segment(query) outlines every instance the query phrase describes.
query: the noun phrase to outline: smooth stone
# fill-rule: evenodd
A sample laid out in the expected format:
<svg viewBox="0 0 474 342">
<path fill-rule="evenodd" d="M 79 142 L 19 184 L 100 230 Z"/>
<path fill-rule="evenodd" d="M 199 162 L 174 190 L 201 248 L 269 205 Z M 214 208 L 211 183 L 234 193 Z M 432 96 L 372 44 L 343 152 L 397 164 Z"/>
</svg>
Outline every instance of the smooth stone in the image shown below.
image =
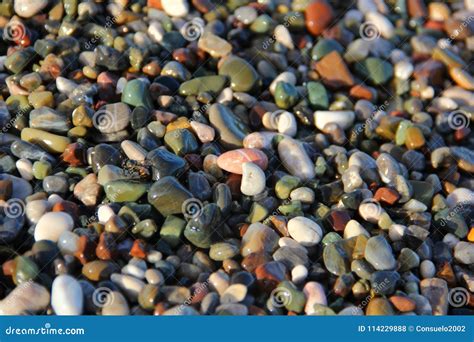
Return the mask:
<svg viewBox="0 0 474 342">
<path fill-rule="evenodd" d="M 22 283 L 13 289 L 4 299 L 0 300 L 0 315 L 25 315 L 46 310 L 50 303 L 50 296 L 49 292 L 46 288 L 39 284 L 31 281 L 31 282 Z"/>
<path fill-rule="evenodd" d="M 436 272 L 436 268 L 434 264 L 431 260 L 423 260 L 420 265 L 420 273 L 422 278 L 424 279 L 428 278 L 432 278 L 435 276 Z"/>
<path fill-rule="evenodd" d="M 308 275 L 308 269 L 303 265 L 296 265 L 291 271 L 291 278 L 293 283 L 298 284 L 302 283 L 307 277 Z"/>
<path fill-rule="evenodd" d="M 276 84 L 274 95 L 275 103 L 279 108 L 286 109 L 292 108 L 297 102 L 299 97 L 296 87 L 290 83 L 280 81 Z"/>
<path fill-rule="evenodd" d="M 10 198 L 18 199 L 21 200 L 25 200 L 25 198 L 29 196 L 33 193 L 33 189 L 30 183 L 27 181 L 19 177 L 14 176 L 6 173 L 1 173 L 0 176 L 0 181 L 11 181 L 12 187 L 11 195 Z"/>
<path fill-rule="evenodd" d="M 59 275 L 53 281 L 51 293 L 51 305 L 56 315 L 81 315 L 83 311 L 83 301 L 84 301 L 82 288 L 79 282 L 74 277 L 67 275 Z"/>
<path fill-rule="evenodd" d="M 48 1 L 46 0 L 15 0 L 14 3 L 14 9 L 15 13 L 21 17 L 25 18 L 29 18 L 35 15 L 48 6 Z"/>
<path fill-rule="evenodd" d="M 168 215 L 165 220 L 160 230 L 160 237 L 165 241 L 171 246 L 174 247 L 178 246 L 181 241 L 180 238 L 184 230 L 186 225 L 186 221 L 180 218 L 173 215 Z"/>
<path fill-rule="evenodd" d="M 228 82 L 228 78 L 224 76 L 218 75 L 211 76 L 205 76 L 194 78 L 191 80 L 182 83 L 179 88 L 179 94 L 183 96 L 196 96 L 204 92 L 208 92 L 214 94 L 218 94 L 224 89 Z"/>
<path fill-rule="evenodd" d="M 305 12 L 305 22 L 307 30 L 313 35 L 316 36 L 320 35 L 330 24 L 332 22 L 334 14 L 331 5 L 327 2 L 323 0 L 317 0 L 312 2 L 306 7 Z"/>
<path fill-rule="evenodd" d="M 239 148 L 243 146 L 243 139 L 250 133 L 248 127 L 227 107 L 221 104 L 215 103 L 209 109 L 209 118 L 210 122 L 219 135 L 219 141 L 226 147 L 230 149 Z"/>
<path fill-rule="evenodd" d="M 194 245 L 200 248 L 209 248 L 215 239 L 215 234 L 221 223 L 221 213 L 219 207 L 214 203 L 209 203 L 202 208 L 197 216 L 191 218 L 187 224 L 184 231 L 184 236 Z M 186 202 L 182 205 L 186 208 Z M 183 212 L 187 212 L 185 208 Z"/>
<path fill-rule="evenodd" d="M 266 181 L 266 177 L 264 172 L 257 164 L 250 162 L 246 162 L 242 164 L 242 177 L 240 189 L 243 194 L 249 196 L 254 196 L 259 194 L 263 192 L 265 188 Z"/>
<path fill-rule="evenodd" d="M 46 240 L 57 242 L 59 238 L 64 231 L 71 231 L 74 226 L 74 222 L 72 218 L 68 213 L 64 212 L 50 212 L 45 214 L 39 219 L 34 231 L 34 235 L 35 241 Z"/>
<path fill-rule="evenodd" d="M 423 279 L 420 283 L 420 290 L 422 295 L 427 298 L 432 308 L 432 315 L 447 315 L 448 311 L 448 295 L 448 287 L 447 283 L 444 279 L 436 278 L 429 278 Z"/>
<path fill-rule="evenodd" d="M 228 55 L 232 52 L 232 45 L 228 43 L 225 39 L 223 39 L 209 31 L 205 31 L 200 37 L 198 41 L 198 45 L 199 49 L 203 50 L 210 54 L 214 58 L 219 58 Z"/>
<path fill-rule="evenodd" d="M 183 213 L 183 203 L 194 196 L 190 193 L 186 188 L 182 186 L 176 178 L 170 176 L 166 176 L 155 182 L 148 191 L 148 202 L 154 206 L 163 216 L 167 216 L 171 214 L 179 214 Z"/>
<path fill-rule="evenodd" d="M 351 267 L 350 267 L 353 249 L 355 244 L 355 238 L 347 240 L 341 240 L 327 244 L 323 251 L 323 260 L 327 270 L 333 274 L 338 275 L 338 276 L 350 272 Z"/>
<path fill-rule="evenodd" d="M 379 58 L 373 57 L 369 57 L 359 63 L 355 64 L 355 70 L 359 73 L 364 77 L 370 80 L 373 84 L 377 85 L 381 85 L 387 83 L 393 76 L 393 68 L 391 64 Z"/>
<path fill-rule="evenodd" d="M 95 282 L 109 279 L 111 274 L 119 271 L 119 267 L 115 263 L 101 260 L 95 260 L 85 264 L 82 269 L 82 275 L 88 279 Z"/>
<path fill-rule="evenodd" d="M 74 254 L 77 250 L 79 246 L 79 236 L 76 234 L 70 231 L 64 231 L 60 236 L 57 243 L 59 249 L 63 255 L 74 255 Z"/>
<path fill-rule="evenodd" d="M 270 85 L 269 89 L 271 94 L 274 95 L 275 93 L 276 88 L 279 82 L 283 82 L 288 83 L 294 85 L 296 85 L 297 80 L 295 74 L 291 72 L 287 71 L 285 71 L 281 73 L 276 77 L 275 78 Z"/>
<path fill-rule="evenodd" d="M 146 156 L 146 160 L 149 161 L 152 166 L 153 178 L 154 180 L 158 180 L 164 177 L 169 176 L 178 176 L 185 171 L 186 164 L 186 160 L 172 153 L 165 149 L 161 148 L 157 148 L 149 152 Z"/>
<path fill-rule="evenodd" d="M 123 140 L 120 145 L 122 149 L 126 155 L 130 160 L 144 161 L 146 157 L 147 151 L 142 147 L 138 144 L 133 141 L 129 140 Z"/>
<path fill-rule="evenodd" d="M 315 307 L 316 304 L 327 306 L 327 298 L 323 287 L 320 283 L 313 281 L 309 281 L 311 282 L 306 283 L 303 289 L 303 293 L 304 293 L 307 299 L 304 310 L 307 315 L 311 315 L 316 312 Z"/>
<path fill-rule="evenodd" d="M 349 239 L 353 237 L 356 237 L 360 235 L 364 235 L 370 238 L 370 234 L 358 221 L 354 220 L 350 220 L 345 226 L 343 236 L 344 234 L 344 239 Z"/>
<path fill-rule="evenodd" d="M 394 182 L 396 177 L 401 174 L 401 169 L 398 163 L 392 156 L 387 153 L 381 153 L 378 157 L 376 161 L 377 166 L 379 174 L 383 182 L 387 184 Z"/>
<path fill-rule="evenodd" d="M 139 294 L 145 285 L 143 281 L 129 275 L 115 273 L 110 276 L 110 280 L 116 284 L 124 293 L 127 298 L 132 301 L 137 302 Z"/>
<path fill-rule="evenodd" d="M 243 301 L 245 297 L 247 294 L 247 287 L 243 284 L 232 284 L 225 290 L 220 299 L 221 304 L 239 303 L 239 302 Z"/>
<path fill-rule="evenodd" d="M 245 257 L 253 253 L 267 252 L 271 253 L 277 248 L 279 236 L 274 230 L 265 225 L 261 223 L 252 223 L 247 229 L 245 233 L 242 238 L 241 247 L 241 253 L 243 257 Z"/>
<path fill-rule="evenodd" d="M 189 5 L 187 0 L 161 0 L 160 2 L 163 9 L 166 13 L 167 14 L 173 17 L 182 17 L 186 16 L 189 12 Z"/>
<path fill-rule="evenodd" d="M 212 260 L 221 261 L 223 261 L 227 259 L 230 259 L 239 254 L 239 247 L 232 243 L 223 242 L 219 242 L 219 243 L 212 244 L 210 247 L 209 255 Z"/>
<path fill-rule="evenodd" d="M 74 190 L 74 196 L 80 200 L 84 204 L 87 206 L 93 206 L 97 204 L 98 198 L 102 187 L 98 184 L 98 180 L 95 174 L 91 173 L 85 177 L 75 185 Z"/>
<path fill-rule="evenodd" d="M 125 297 L 118 291 L 113 291 L 106 293 L 107 297 L 103 306 L 101 312 L 102 316 L 126 316 L 130 315 L 130 310 L 129 305 Z"/>
<path fill-rule="evenodd" d="M 322 235 L 322 229 L 318 224 L 311 220 L 305 217 L 300 216 L 290 219 L 287 225 L 290 236 L 303 246 L 313 246 L 317 244 L 321 241 Z"/>
<path fill-rule="evenodd" d="M 197 150 L 199 146 L 193 134 L 189 130 L 185 129 L 176 129 L 165 133 L 164 140 L 167 146 L 177 155 L 182 156 L 193 152 Z"/>
<path fill-rule="evenodd" d="M 221 63 L 219 67 L 219 75 L 229 76 L 230 80 L 230 85 L 233 91 L 240 92 L 251 92 L 256 90 L 260 85 L 261 81 L 259 76 L 257 72 L 253 67 L 253 66 L 243 59 L 236 56 L 232 55 L 225 58 Z"/>
<path fill-rule="evenodd" d="M 461 242 L 457 243 L 454 249 L 454 256 L 457 261 L 463 264 L 468 265 L 472 265 L 474 262 L 474 243 L 467 242 L 463 241 L 459 241 Z"/>
<path fill-rule="evenodd" d="M 124 170 L 117 166 L 113 165 L 103 165 L 98 172 L 97 179 L 98 183 L 102 186 L 112 181 L 118 180 L 125 179 L 127 178 L 125 174 Z"/>
<path fill-rule="evenodd" d="M 243 164 L 249 162 L 250 162 L 258 166 L 265 171 L 268 163 L 268 159 L 265 153 L 257 149 L 251 148 L 242 148 L 244 149 L 239 149 L 228 151 L 220 155 L 217 160 L 217 163 L 220 168 L 228 172 L 238 174 L 243 174 Z"/>
<path fill-rule="evenodd" d="M 312 82 L 308 82 L 306 86 L 308 94 L 308 100 L 312 108 L 317 109 L 327 109 L 329 106 L 329 96 L 325 87 L 319 82 L 315 82 L 311 81 Z"/>
<path fill-rule="evenodd" d="M 449 194 L 446 198 L 447 204 L 448 204 L 450 208 L 455 208 L 456 206 L 465 205 L 470 205 L 474 204 L 474 191 L 471 190 L 466 188 L 457 188 Z"/>
<path fill-rule="evenodd" d="M 195 121 L 191 121 L 190 125 L 194 131 L 199 140 L 203 143 L 212 142 L 215 138 L 215 130 L 211 126 Z"/>
<path fill-rule="evenodd" d="M 392 307 L 390 302 L 385 298 L 381 297 L 374 297 L 376 298 L 372 298 L 367 306 L 366 311 L 366 315 L 369 316 L 389 316 L 394 315 L 394 311 Z"/>
<path fill-rule="evenodd" d="M 309 157 L 306 152 L 301 142 L 298 141 L 291 138 L 284 138 L 278 145 L 278 152 L 280 159 L 287 170 L 293 175 L 303 180 L 309 180 L 315 177 L 314 165 Z"/>
<path fill-rule="evenodd" d="M 147 184 L 141 183 L 134 181 L 118 180 L 114 180 L 109 182 L 104 185 L 104 191 L 108 199 L 112 202 L 120 203 L 121 202 L 134 202 L 144 195 L 148 188 Z"/>
<path fill-rule="evenodd" d="M 315 200 L 315 195 L 314 191 L 310 188 L 306 187 L 301 187 L 291 190 L 290 197 L 292 201 L 299 201 L 303 203 L 312 204 Z"/>
<path fill-rule="evenodd" d="M 22 178 L 30 182 L 33 178 L 33 165 L 28 159 L 22 158 L 18 160 L 17 160 L 15 164 L 17 170 Z"/>
<path fill-rule="evenodd" d="M 365 250 L 365 258 L 375 269 L 380 270 L 392 270 L 396 267 L 397 263 L 393 255 L 392 248 L 384 237 L 380 235 L 369 238 L 367 242 Z"/>
<path fill-rule="evenodd" d="M 153 109 L 153 103 L 149 91 L 148 87 L 148 83 L 142 79 L 135 79 L 127 82 L 127 83 L 123 91 L 121 100 L 122 102 L 135 107 L 144 107 L 149 109 Z"/>
<path fill-rule="evenodd" d="M 323 130 L 326 125 L 335 123 L 344 130 L 348 129 L 348 128 L 352 127 L 355 117 L 354 111 L 314 111 L 314 118 L 315 124 L 318 129 Z"/>
<path fill-rule="evenodd" d="M 32 128 L 38 129 L 61 134 L 67 133 L 70 128 L 70 123 L 67 116 L 50 108 L 44 107 L 32 110 L 29 115 L 29 127 Z"/>
<path fill-rule="evenodd" d="M 33 144 L 37 144 L 38 146 L 51 153 L 63 153 L 66 148 L 71 142 L 69 138 L 44 131 L 38 129 L 30 128 L 24 128 L 21 132 L 21 139 L 25 141 Z"/>
<path fill-rule="evenodd" d="M 43 180 L 42 185 L 44 190 L 49 194 L 54 193 L 65 194 L 68 190 L 68 182 L 66 178 L 61 176 L 46 176 Z"/>
<path fill-rule="evenodd" d="M 299 265 L 309 265 L 309 259 L 306 251 L 301 248 L 296 248 L 284 246 L 277 249 L 273 255 L 273 259 L 285 265 L 288 269 L 292 269 Z"/>
</svg>

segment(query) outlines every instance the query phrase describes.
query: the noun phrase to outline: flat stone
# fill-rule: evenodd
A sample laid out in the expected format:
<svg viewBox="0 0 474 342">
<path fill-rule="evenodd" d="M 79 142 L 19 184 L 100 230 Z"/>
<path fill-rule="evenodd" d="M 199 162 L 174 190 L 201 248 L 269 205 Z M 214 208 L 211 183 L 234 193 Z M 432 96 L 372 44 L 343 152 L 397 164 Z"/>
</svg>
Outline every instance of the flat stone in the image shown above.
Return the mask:
<svg viewBox="0 0 474 342">
<path fill-rule="evenodd" d="M 365 250 L 365 259 L 374 266 L 375 269 L 380 270 L 393 270 L 396 266 L 396 261 L 393 255 L 392 249 L 389 244 L 383 236 L 379 235 L 378 236 L 372 237 L 368 240 Z"/>
</svg>

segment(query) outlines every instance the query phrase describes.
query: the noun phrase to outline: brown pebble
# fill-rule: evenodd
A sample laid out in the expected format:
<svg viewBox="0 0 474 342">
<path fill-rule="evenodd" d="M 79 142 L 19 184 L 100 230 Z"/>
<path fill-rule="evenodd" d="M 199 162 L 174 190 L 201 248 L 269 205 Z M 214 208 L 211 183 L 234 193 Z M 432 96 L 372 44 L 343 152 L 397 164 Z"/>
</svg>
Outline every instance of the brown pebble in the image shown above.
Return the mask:
<svg viewBox="0 0 474 342">
<path fill-rule="evenodd" d="M 394 295 L 389 298 L 389 299 L 392 304 L 398 311 L 403 312 L 409 312 L 415 310 L 416 306 L 416 305 L 415 301 L 405 296 L 398 295 Z"/>
<path fill-rule="evenodd" d="M 321 34 L 325 28 L 329 26 L 333 18 L 333 11 L 331 6 L 324 0 L 316 0 L 307 6 L 305 12 L 306 28 L 311 34 L 316 36 Z"/>
<path fill-rule="evenodd" d="M 398 200 L 400 197 L 399 193 L 395 190 L 390 188 L 384 187 L 378 188 L 374 196 L 374 200 L 391 205 L 395 204 Z"/>
</svg>

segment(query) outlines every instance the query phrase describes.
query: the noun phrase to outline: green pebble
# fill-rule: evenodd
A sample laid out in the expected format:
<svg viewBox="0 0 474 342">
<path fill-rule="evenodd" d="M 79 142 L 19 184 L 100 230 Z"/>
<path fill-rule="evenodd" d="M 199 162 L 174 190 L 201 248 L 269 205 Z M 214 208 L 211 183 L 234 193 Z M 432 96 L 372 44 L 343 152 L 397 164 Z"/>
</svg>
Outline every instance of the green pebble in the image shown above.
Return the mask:
<svg viewBox="0 0 474 342">
<path fill-rule="evenodd" d="M 48 176 L 52 173 L 52 165 L 47 161 L 42 160 L 38 161 L 33 162 L 33 175 L 36 179 L 41 180 Z"/>
<path fill-rule="evenodd" d="M 310 104 L 313 109 L 327 109 L 329 105 L 329 97 L 326 88 L 319 82 L 308 82 L 306 86 L 308 93 L 308 99 Z"/>
<path fill-rule="evenodd" d="M 292 107 L 297 103 L 299 96 L 296 87 L 290 83 L 279 81 L 276 87 L 274 96 L 276 105 L 280 108 L 284 109 L 288 109 Z"/>
<path fill-rule="evenodd" d="M 135 79 L 128 82 L 127 83 L 123 91 L 121 101 L 135 107 L 141 106 L 149 109 L 153 109 L 153 103 L 149 92 L 148 85 L 146 82 L 140 79 Z"/>
<path fill-rule="evenodd" d="M 166 133 L 164 137 L 164 140 L 167 146 L 172 149 L 175 154 L 181 156 L 188 154 L 195 151 L 199 148 L 199 144 L 198 144 L 196 139 L 192 133 L 187 129 L 176 129 Z"/>
<path fill-rule="evenodd" d="M 15 266 L 14 281 L 16 285 L 21 284 L 35 279 L 38 275 L 40 271 L 36 264 L 31 258 L 23 256 L 17 256 L 15 259 Z"/>
<path fill-rule="evenodd" d="M 184 230 L 186 225 L 186 221 L 178 217 L 173 215 L 166 216 L 166 218 L 161 228 L 160 233 L 160 237 L 169 244 L 173 248 L 179 245 L 181 236 Z"/>
<path fill-rule="evenodd" d="M 390 80 L 393 76 L 393 68 L 391 64 L 379 58 L 373 57 L 369 57 L 363 61 L 356 64 L 354 69 L 363 76 L 362 77 L 368 78 L 372 83 L 376 85 L 380 85 L 384 84 Z"/>
<path fill-rule="evenodd" d="M 291 191 L 298 187 L 300 183 L 300 179 L 298 177 L 287 175 L 284 176 L 278 180 L 275 186 L 275 192 L 276 196 L 280 199 L 285 199 L 289 198 Z"/>
<path fill-rule="evenodd" d="M 289 311 L 292 311 L 298 313 L 302 312 L 304 308 L 306 302 L 306 298 L 303 292 L 298 290 L 294 284 L 289 281 L 283 281 L 278 285 L 274 294 L 279 296 L 279 298 L 275 298 L 274 301 L 278 300 L 278 302 L 285 304 L 285 308 Z"/>
<path fill-rule="evenodd" d="M 336 40 L 332 39 L 329 39 L 321 38 L 313 48 L 311 52 L 311 58 L 316 61 L 320 60 L 321 59 L 328 54 L 333 51 L 337 51 L 339 54 L 343 54 L 344 50 L 344 49 Z"/>
<path fill-rule="evenodd" d="M 133 202 L 137 201 L 147 190 L 148 186 L 146 184 L 133 181 L 119 180 L 109 181 L 104 187 L 104 190 L 108 199 L 112 202 L 117 202 L 117 203 L 130 201 Z"/>
</svg>

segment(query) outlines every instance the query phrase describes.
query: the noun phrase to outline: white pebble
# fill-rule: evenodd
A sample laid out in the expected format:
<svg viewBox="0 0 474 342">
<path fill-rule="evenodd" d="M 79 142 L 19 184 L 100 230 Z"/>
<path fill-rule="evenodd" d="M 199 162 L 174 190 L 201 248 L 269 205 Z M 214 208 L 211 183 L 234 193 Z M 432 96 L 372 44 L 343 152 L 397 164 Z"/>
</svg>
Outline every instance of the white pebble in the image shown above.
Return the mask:
<svg viewBox="0 0 474 342">
<path fill-rule="evenodd" d="M 52 286 L 51 305 L 56 315 L 81 315 L 83 311 L 83 293 L 81 285 L 74 277 L 67 275 L 60 275 L 54 279 Z"/>
<path fill-rule="evenodd" d="M 436 268 L 433 262 L 429 260 L 425 260 L 421 262 L 420 267 L 420 273 L 423 279 L 430 278 L 434 277 L 436 272 Z"/>
<path fill-rule="evenodd" d="M 111 217 L 115 216 L 115 213 L 112 208 L 108 205 L 103 204 L 105 205 L 100 205 L 97 211 L 98 221 L 105 224 Z"/>
<path fill-rule="evenodd" d="M 323 130 L 326 124 L 334 123 L 339 125 L 343 130 L 350 128 L 353 124 L 355 117 L 355 113 L 352 111 L 314 111 L 314 118 L 315 124 L 318 129 Z"/>
<path fill-rule="evenodd" d="M 257 165 L 251 162 L 247 162 L 242 164 L 242 171 L 243 169 L 240 191 L 245 195 L 250 196 L 254 196 L 263 192 L 265 188 L 266 179 L 264 171 Z"/>
<path fill-rule="evenodd" d="M 370 235 L 367 231 L 358 221 L 354 220 L 350 220 L 346 225 L 344 231 L 344 239 L 349 239 L 360 235 L 364 235 L 368 237 L 370 237 Z"/>
<path fill-rule="evenodd" d="M 392 224 L 389 228 L 389 236 L 392 242 L 393 241 L 398 241 L 402 240 L 403 237 L 407 228 L 406 226 L 398 224 Z"/>
<path fill-rule="evenodd" d="M 18 171 L 22 178 L 28 181 L 32 180 L 33 179 L 33 175 L 32 164 L 28 159 L 22 158 L 23 159 L 19 159 L 16 163 L 16 167 Z"/>
<path fill-rule="evenodd" d="M 276 26 L 274 32 L 276 40 L 277 41 L 284 46 L 291 50 L 295 49 L 294 48 L 294 44 L 291 35 L 289 31 L 285 26 L 280 24 Z"/>
<path fill-rule="evenodd" d="M 302 283 L 307 277 L 308 273 L 308 269 L 303 265 L 297 265 L 292 269 L 291 274 L 292 278 L 292 282 L 296 284 Z"/>
<path fill-rule="evenodd" d="M 163 8 L 166 13 L 167 14 L 174 17 L 182 17 L 186 16 L 189 12 L 189 5 L 187 1 L 188 0 L 161 0 L 161 4 Z"/>
<path fill-rule="evenodd" d="M 313 246 L 320 242 L 322 235 L 322 230 L 320 226 L 315 222 L 305 217 L 298 216 L 289 220 L 288 225 L 288 231 L 291 237 L 304 246 Z"/>
<path fill-rule="evenodd" d="M 43 215 L 39 220 L 35 228 L 34 235 L 35 241 L 46 240 L 57 242 L 61 234 L 65 231 L 71 231 L 74 226 L 74 222 L 72 218 L 68 213 L 64 212 L 50 212 Z"/>
</svg>

